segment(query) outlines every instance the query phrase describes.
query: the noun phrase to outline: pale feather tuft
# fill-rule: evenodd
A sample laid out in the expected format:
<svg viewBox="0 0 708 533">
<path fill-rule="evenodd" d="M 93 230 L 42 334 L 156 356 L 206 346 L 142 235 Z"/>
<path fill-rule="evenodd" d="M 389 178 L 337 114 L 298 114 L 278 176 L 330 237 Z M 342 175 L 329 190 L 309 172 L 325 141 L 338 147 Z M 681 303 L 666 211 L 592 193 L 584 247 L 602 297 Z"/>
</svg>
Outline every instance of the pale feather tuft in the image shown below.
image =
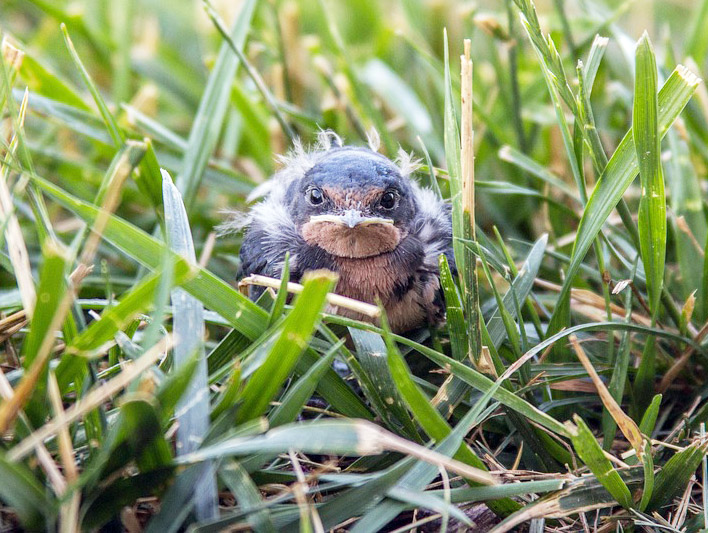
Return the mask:
<svg viewBox="0 0 708 533">
<path fill-rule="evenodd" d="M 315 149 L 319 151 L 327 151 L 334 147 L 343 147 L 343 141 L 341 137 L 332 130 L 319 130 L 317 137 L 317 141 Z"/>
<path fill-rule="evenodd" d="M 421 160 L 416 158 L 411 151 L 411 153 L 406 152 L 403 148 L 399 148 L 398 154 L 394 162 L 398 167 L 402 175 L 408 177 L 417 171 L 421 165 Z"/>
<path fill-rule="evenodd" d="M 251 223 L 252 219 L 251 214 L 246 212 L 229 210 L 226 210 L 221 212 L 227 217 L 226 221 L 216 227 L 217 236 L 221 237 L 233 233 L 239 233 Z"/>
<path fill-rule="evenodd" d="M 367 132 L 367 143 L 370 149 L 374 152 L 379 152 L 381 143 L 380 136 L 377 130 L 372 127 Z"/>
</svg>

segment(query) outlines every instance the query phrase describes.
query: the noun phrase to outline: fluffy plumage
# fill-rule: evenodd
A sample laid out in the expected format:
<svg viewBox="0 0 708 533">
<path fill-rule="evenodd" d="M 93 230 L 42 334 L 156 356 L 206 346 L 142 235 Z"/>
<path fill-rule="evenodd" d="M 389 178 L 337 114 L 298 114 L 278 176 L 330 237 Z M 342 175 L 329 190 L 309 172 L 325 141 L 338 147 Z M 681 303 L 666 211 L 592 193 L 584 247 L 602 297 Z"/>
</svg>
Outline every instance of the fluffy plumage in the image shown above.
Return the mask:
<svg viewBox="0 0 708 533">
<path fill-rule="evenodd" d="M 289 154 L 280 158 L 282 169 L 253 192 L 252 198 L 262 198 L 246 216 L 237 217 L 225 226 L 226 231 L 247 228 L 240 253 L 243 275 L 260 274 L 278 277 L 281 273 L 286 252 L 290 252 L 291 278 L 297 281 L 306 270 L 325 268 L 339 273 L 338 293 L 371 303 L 380 300 L 386 309 L 392 330 L 402 332 L 429 323 L 439 323 L 444 317 L 443 300 L 439 284 L 438 257 L 444 253 L 453 266 L 450 208 L 433 191 L 419 187 L 409 176 L 417 167 L 417 162 L 403 151 L 393 163 L 378 152 L 378 134 L 369 135 L 369 148 L 344 146 L 337 134 L 322 131 L 316 145 L 308 151 L 298 143 Z M 364 318 L 340 309 L 343 313 L 358 319 Z"/>
</svg>

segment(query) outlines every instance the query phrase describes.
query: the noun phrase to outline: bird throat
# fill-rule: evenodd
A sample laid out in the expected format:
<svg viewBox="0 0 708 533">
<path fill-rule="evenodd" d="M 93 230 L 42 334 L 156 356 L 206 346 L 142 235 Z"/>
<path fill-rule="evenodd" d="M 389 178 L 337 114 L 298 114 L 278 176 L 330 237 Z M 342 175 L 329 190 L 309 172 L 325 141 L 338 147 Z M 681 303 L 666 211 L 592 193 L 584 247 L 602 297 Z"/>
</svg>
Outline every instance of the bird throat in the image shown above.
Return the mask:
<svg viewBox="0 0 708 533">
<path fill-rule="evenodd" d="M 320 247 L 332 255 L 337 257 L 355 259 L 371 257 L 392 251 L 397 247 L 401 239 L 401 231 L 391 224 L 373 224 L 365 226 L 356 226 L 352 228 L 331 222 L 319 221 L 317 222 L 308 222 L 302 226 L 301 233 L 306 242 L 311 245 Z"/>
</svg>

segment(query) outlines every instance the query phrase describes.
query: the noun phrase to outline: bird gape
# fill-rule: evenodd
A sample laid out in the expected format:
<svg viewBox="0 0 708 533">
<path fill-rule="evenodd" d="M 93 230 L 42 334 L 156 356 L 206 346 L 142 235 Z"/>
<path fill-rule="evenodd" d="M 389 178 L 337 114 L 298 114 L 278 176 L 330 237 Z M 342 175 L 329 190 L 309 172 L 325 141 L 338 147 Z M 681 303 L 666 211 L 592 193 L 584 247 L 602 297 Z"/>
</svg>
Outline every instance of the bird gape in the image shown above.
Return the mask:
<svg viewBox="0 0 708 533">
<path fill-rule="evenodd" d="M 438 259 L 444 253 L 454 269 L 450 207 L 430 190 L 419 187 L 410 177 L 418 165 L 402 150 L 394 162 L 378 153 L 378 135 L 370 136 L 368 148 L 344 146 L 336 134 L 328 131 L 320 133 L 317 145 L 311 150 L 306 150 L 299 144 L 286 156 L 280 158 L 284 167 L 250 196 L 263 197 L 243 219 L 227 224 L 230 229 L 247 228 L 240 253 L 243 275 L 258 274 L 280 277 L 286 252 L 290 253 L 291 278 L 297 282 L 308 270 L 327 269 L 339 273 L 336 293 L 370 303 L 382 302 L 392 330 L 402 332 L 427 324 L 436 324 L 444 320 L 444 301 L 439 284 Z M 367 318 L 340 308 L 338 314 L 362 320 Z"/>
</svg>

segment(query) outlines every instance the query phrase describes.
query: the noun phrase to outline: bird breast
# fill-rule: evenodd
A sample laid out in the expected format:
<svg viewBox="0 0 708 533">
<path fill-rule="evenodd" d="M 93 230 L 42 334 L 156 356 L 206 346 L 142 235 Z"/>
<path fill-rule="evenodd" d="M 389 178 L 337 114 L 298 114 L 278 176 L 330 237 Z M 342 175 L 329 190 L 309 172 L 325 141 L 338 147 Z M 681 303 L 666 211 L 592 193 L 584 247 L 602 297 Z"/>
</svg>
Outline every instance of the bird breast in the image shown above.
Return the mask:
<svg viewBox="0 0 708 533">
<path fill-rule="evenodd" d="M 337 293 L 359 300 L 375 304 L 379 300 L 385 308 L 389 323 L 394 332 L 403 332 L 421 325 L 434 313 L 430 310 L 439 286 L 438 276 L 428 276 L 422 277 L 418 271 L 412 272 L 395 261 L 392 254 L 383 254 L 378 256 L 361 259 L 336 258 L 335 262 L 339 275 L 339 280 L 336 289 Z M 370 320 L 362 315 L 339 308 L 336 313 L 360 320 Z"/>
</svg>

